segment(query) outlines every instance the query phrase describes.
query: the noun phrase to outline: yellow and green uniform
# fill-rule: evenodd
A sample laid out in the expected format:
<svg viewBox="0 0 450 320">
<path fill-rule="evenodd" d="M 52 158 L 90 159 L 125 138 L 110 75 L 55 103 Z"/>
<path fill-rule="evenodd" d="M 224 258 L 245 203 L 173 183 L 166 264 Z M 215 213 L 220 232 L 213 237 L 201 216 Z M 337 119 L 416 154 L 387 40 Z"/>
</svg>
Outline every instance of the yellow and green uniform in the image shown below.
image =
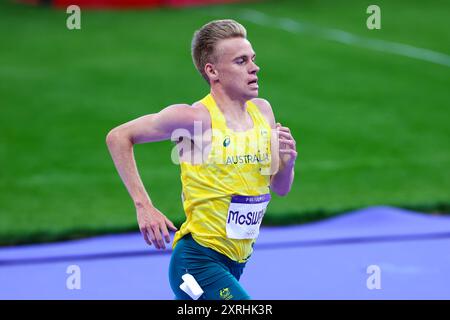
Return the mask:
<svg viewBox="0 0 450 320">
<path fill-rule="evenodd" d="M 249 100 L 247 104 L 247 110 L 253 121 L 253 128 L 244 132 L 235 132 L 227 127 L 225 117 L 216 104 L 211 94 L 200 101 L 208 110 L 210 114 L 213 133 L 208 161 L 202 164 L 192 164 L 188 162 L 180 162 L 183 199 L 183 205 L 186 215 L 186 220 L 175 234 L 173 245 L 174 249 L 180 238 L 187 234 L 191 233 L 194 240 L 202 245 L 213 249 L 225 255 L 234 261 L 243 262 L 252 254 L 252 245 L 256 239 L 227 239 L 225 227 L 230 200 L 232 194 L 249 195 L 260 195 L 269 193 L 270 175 L 263 175 L 260 170 L 269 169 L 271 160 L 270 145 L 271 128 L 257 106 Z M 245 139 L 259 139 L 260 143 L 244 143 Z"/>
<path fill-rule="evenodd" d="M 228 128 L 226 124 L 226 119 L 214 100 L 213 95 L 209 94 L 200 101 L 208 110 L 211 118 L 212 135 L 211 140 L 211 147 L 207 160 L 201 163 L 180 162 L 181 172 L 183 207 L 186 214 L 186 220 L 175 234 L 173 245 L 173 251 L 169 269 L 169 280 L 177 299 L 190 298 L 179 287 L 182 282 L 181 277 L 185 272 L 193 275 L 205 292 L 201 299 L 249 299 L 248 295 L 238 282 L 247 261 L 251 255 L 256 237 L 242 238 L 230 237 L 230 219 L 234 217 L 239 232 L 238 217 L 241 224 L 251 225 L 260 223 L 265 209 L 248 216 L 232 216 L 229 212 L 230 208 L 239 208 L 241 198 L 249 199 L 270 198 L 270 172 L 271 159 L 270 146 L 271 128 L 257 106 L 249 100 L 246 104 L 247 110 L 253 121 L 252 129 L 242 132 L 237 132 Z"/>
</svg>

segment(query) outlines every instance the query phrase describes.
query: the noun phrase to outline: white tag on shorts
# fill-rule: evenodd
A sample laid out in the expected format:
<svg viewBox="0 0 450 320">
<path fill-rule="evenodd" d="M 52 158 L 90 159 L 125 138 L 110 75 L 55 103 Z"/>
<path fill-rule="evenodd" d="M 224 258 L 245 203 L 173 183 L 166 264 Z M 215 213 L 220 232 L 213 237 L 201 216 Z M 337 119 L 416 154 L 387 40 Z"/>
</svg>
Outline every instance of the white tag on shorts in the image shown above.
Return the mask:
<svg viewBox="0 0 450 320">
<path fill-rule="evenodd" d="M 191 274 L 185 273 L 182 277 L 182 278 L 184 282 L 179 286 L 182 291 L 183 291 L 190 296 L 193 300 L 197 300 L 204 292 L 195 279 Z"/>
<path fill-rule="evenodd" d="M 270 193 L 256 196 L 233 195 L 228 209 L 228 213 L 226 223 L 226 233 L 228 238 L 233 239 L 256 239 L 259 234 L 259 230 L 262 220 L 271 197 Z"/>
</svg>

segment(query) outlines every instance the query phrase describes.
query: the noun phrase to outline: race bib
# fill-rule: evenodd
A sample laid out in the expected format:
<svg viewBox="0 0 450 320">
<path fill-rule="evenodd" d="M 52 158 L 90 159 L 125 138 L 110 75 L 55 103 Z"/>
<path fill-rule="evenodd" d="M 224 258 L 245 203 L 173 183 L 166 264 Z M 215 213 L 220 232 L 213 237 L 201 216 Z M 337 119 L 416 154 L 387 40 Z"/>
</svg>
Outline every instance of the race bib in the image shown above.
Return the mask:
<svg viewBox="0 0 450 320">
<path fill-rule="evenodd" d="M 271 198 L 270 193 L 262 195 L 254 196 L 233 195 L 228 210 L 228 214 L 226 224 L 226 233 L 228 238 L 233 239 L 255 239 L 259 234 L 259 229 L 268 204 Z"/>
</svg>

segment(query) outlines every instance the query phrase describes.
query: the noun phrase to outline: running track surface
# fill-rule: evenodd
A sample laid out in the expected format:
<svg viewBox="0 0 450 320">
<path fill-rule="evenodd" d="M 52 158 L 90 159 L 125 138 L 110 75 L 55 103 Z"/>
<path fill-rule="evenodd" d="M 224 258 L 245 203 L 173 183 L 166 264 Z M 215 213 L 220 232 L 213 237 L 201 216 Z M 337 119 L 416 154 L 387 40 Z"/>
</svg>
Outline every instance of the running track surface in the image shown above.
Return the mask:
<svg viewBox="0 0 450 320">
<path fill-rule="evenodd" d="M 263 227 L 250 260 L 240 281 L 253 299 L 286 299 L 291 300 L 314 299 L 450 299 L 450 217 L 425 214 L 389 207 L 370 207 L 318 222 L 301 225 L 282 227 Z M 171 250 L 159 251 L 146 245 L 139 233 L 103 236 L 61 243 L 0 248 L 0 299 L 173 299 L 167 276 Z M 66 273 L 70 265 L 79 265 L 81 290 L 67 290 L 66 282 L 70 274 Z M 369 289 L 367 283 L 374 283 L 375 273 L 368 267 L 376 265 L 378 269 L 380 289 Z"/>
</svg>

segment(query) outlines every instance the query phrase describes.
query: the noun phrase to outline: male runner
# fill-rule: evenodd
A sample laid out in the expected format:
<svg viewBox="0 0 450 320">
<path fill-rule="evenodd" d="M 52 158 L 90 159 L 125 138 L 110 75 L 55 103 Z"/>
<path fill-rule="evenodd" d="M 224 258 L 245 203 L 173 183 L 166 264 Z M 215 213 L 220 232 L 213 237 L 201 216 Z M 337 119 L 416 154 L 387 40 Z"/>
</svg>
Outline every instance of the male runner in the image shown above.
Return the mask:
<svg viewBox="0 0 450 320">
<path fill-rule="evenodd" d="M 282 197 L 290 191 L 294 177 L 294 166 L 297 154 L 295 141 L 288 128 L 276 123 L 271 106 L 267 101 L 258 97 L 258 67 L 255 63 L 255 52 L 246 37 L 245 27 L 233 20 L 216 20 L 205 25 L 195 33 L 192 42 L 192 55 L 195 66 L 210 86 L 210 94 L 191 105 L 185 104 L 174 104 L 163 109 L 158 113 L 146 115 L 116 127 L 108 133 L 106 141 L 117 170 L 136 206 L 139 228 L 146 242 L 158 249 L 165 249 L 165 242 L 170 243 L 169 230 L 178 230 L 169 219 L 154 206 L 139 176 L 133 153 L 133 144 L 173 139 L 176 143 L 181 171 L 183 207 L 186 215 L 186 220 L 175 234 L 169 270 L 169 280 L 176 299 L 251 299 L 238 281 L 252 253 L 261 222 L 271 197 L 270 190 Z M 173 132 L 183 132 L 177 135 Z"/>
</svg>

